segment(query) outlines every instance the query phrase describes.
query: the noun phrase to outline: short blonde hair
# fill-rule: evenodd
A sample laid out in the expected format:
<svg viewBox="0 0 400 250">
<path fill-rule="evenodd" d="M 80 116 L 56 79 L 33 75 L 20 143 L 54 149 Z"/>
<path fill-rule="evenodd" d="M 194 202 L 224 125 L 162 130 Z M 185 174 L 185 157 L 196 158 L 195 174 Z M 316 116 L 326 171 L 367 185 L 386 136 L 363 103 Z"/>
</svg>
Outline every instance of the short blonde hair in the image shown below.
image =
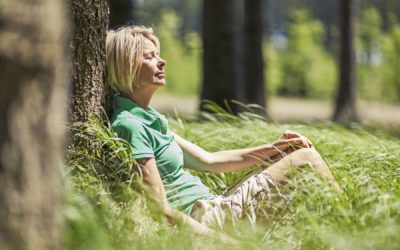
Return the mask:
<svg viewBox="0 0 400 250">
<path fill-rule="evenodd" d="M 153 29 L 142 26 L 125 26 L 127 27 L 122 27 L 115 31 L 111 30 L 107 33 L 106 42 L 106 57 L 107 79 L 107 83 L 113 88 L 120 92 L 133 93 L 134 88 L 140 87 L 138 80 L 143 59 L 144 47 L 145 38 L 151 40 L 159 51 L 160 47 L 158 38 L 154 34 Z"/>
</svg>

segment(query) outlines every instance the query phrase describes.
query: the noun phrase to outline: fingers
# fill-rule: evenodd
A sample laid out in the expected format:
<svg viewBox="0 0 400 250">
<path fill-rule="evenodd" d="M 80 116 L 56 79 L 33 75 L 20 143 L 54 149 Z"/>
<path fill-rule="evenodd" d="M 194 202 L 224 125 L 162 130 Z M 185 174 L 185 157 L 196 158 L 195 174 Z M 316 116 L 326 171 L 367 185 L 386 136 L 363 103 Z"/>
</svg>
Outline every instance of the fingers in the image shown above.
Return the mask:
<svg viewBox="0 0 400 250">
<path fill-rule="evenodd" d="M 295 137 L 300 137 L 302 136 L 298 133 L 293 131 L 288 130 L 284 132 L 283 135 L 286 139 L 297 138 Z"/>
<path fill-rule="evenodd" d="M 281 137 L 283 139 L 291 139 L 298 138 L 302 140 L 304 145 L 308 148 L 312 148 L 313 146 L 311 142 L 308 138 L 304 136 L 299 133 L 292 131 L 289 130 L 285 131 Z"/>
<path fill-rule="evenodd" d="M 305 147 L 310 148 L 312 147 L 312 144 L 307 138 L 303 137 L 298 138 L 300 139 L 303 145 L 305 145 Z"/>
<path fill-rule="evenodd" d="M 300 138 L 291 138 L 293 139 L 289 139 L 289 146 L 291 146 L 297 148 L 297 149 L 302 148 L 309 148 L 310 146 L 306 139 Z"/>
<path fill-rule="evenodd" d="M 268 161 L 273 162 L 274 162 L 299 149 L 306 148 L 312 148 L 313 146 L 311 142 L 305 137 L 300 135 L 300 134 L 293 132 L 294 133 L 289 133 L 286 131 L 281 138 L 276 141 L 272 146 L 273 146 L 275 150 L 276 151 L 271 153 L 268 157 Z M 284 138 L 283 136 L 287 136 L 289 138 Z"/>
<path fill-rule="evenodd" d="M 274 143 L 273 145 L 279 148 L 279 149 L 284 148 L 291 147 L 289 146 L 294 146 L 309 147 L 309 143 L 305 139 L 301 138 L 293 138 L 289 139 L 281 139 Z"/>
<path fill-rule="evenodd" d="M 307 146 L 305 142 L 298 138 L 294 138 L 290 139 L 281 139 L 272 144 L 274 149 L 275 149 L 268 157 L 267 161 L 271 162 L 275 162 L 283 158 L 287 155 L 299 149 L 306 148 Z"/>
</svg>

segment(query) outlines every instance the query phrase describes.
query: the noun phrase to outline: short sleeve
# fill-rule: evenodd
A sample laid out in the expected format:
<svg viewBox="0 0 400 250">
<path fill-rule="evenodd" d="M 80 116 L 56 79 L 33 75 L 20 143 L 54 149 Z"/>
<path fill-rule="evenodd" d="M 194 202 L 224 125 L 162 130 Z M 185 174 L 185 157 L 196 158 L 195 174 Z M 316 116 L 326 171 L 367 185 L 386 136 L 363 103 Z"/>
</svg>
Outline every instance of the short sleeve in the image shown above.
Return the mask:
<svg viewBox="0 0 400 250">
<path fill-rule="evenodd" d="M 142 124 L 134 119 L 125 119 L 120 121 L 117 125 L 113 126 L 114 131 L 119 135 L 117 136 L 123 139 L 130 143 L 133 148 L 133 154 L 136 159 L 143 158 L 154 158 L 154 150 L 152 146 L 151 141 Z"/>
</svg>

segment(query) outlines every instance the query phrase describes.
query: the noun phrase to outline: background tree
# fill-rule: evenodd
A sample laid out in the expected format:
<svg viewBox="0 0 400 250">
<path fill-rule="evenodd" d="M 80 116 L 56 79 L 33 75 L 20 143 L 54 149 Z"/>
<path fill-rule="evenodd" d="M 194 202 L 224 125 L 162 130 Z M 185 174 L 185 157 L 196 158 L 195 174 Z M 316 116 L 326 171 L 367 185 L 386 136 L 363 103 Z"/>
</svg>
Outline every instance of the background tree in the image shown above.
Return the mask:
<svg viewBox="0 0 400 250">
<path fill-rule="evenodd" d="M 136 16 L 135 9 L 136 1 L 130 0 L 111 0 L 109 4 L 110 10 L 110 17 L 109 15 L 110 27 L 112 29 L 116 29 L 121 26 L 126 25 L 133 22 L 133 21 L 137 19 Z"/>
<path fill-rule="evenodd" d="M 221 106 L 225 107 L 225 100 L 229 103 L 233 100 L 244 102 L 244 91 L 242 81 L 243 77 L 242 70 L 240 47 L 240 33 L 242 25 L 242 20 L 240 17 L 241 1 L 233 0 L 221 0 L 217 1 L 211 0 L 204 0 L 203 5 L 203 79 L 201 94 L 201 100 L 209 100 L 214 102 Z M 234 114 L 239 111 L 238 105 L 230 105 Z"/>
<path fill-rule="evenodd" d="M 391 20 L 392 16 L 396 17 L 396 19 L 400 20 L 400 5 L 398 0 L 365 0 L 359 2 L 360 8 L 361 9 L 377 8 L 379 12 L 379 14 L 382 19 L 382 27 L 384 31 L 389 31 L 392 25 L 393 24 Z"/>
<path fill-rule="evenodd" d="M 341 17 L 340 27 L 341 35 L 340 42 L 341 40 L 340 65 L 340 80 L 333 120 L 345 124 L 354 121 L 359 121 L 358 114 L 356 108 L 356 63 L 354 43 L 356 12 L 356 0 L 341 0 L 339 9 Z"/>
<path fill-rule="evenodd" d="M 48 0 L 26 1 L 2 0 L 0 4 L 0 34 L 1 38 L 0 49 L 0 190 L 0 249 L 47 249 L 52 250 L 60 248 L 60 213 L 61 209 L 62 177 L 61 172 L 63 164 L 64 126 L 66 115 L 65 104 L 67 92 L 66 87 L 66 69 L 65 65 L 67 58 L 65 54 L 66 42 L 66 31 L 63 1 L 59 0 Z"/>
<path fill-rule="evenodd" d="M 247 103 L 255 103 L 265 109 L 263 110 L 258 109 L 256 110 L 260 115 L 265 115 L 266 104 L 264 79 L 264 75 L 263 44 L 263 4 L 264 0 L 245 0 L 244 3 L 244 48 L 244 77 L 245 99 Z"/>
<path fill-rule="evenodd" d="M 329 51 L 333 53 L 337 53 L 337 48 L 335 48 L 335 43 L 337 43 L 337 38 L 335 35 L 335 30 L 337 26 L 338 18 L 338 0 L 313 0 L 310 9 L 315 17 L 322 21 L 324 28 L 325 32 L 324 33 L 325 37 L 324 38 L 324 42 L 325 48 Z"/>
<path fill-rule="evenodd" d="M 73 121 L 86 121 L 88 114 L 101 114 L 102 107 L 103 105 L 108 112 L 110 107 L 110 101 L 107 95 L 109 88 L 104 85 L 105 63 L 105 38 L 109 23 L 108 16 L 108 7 L 107 0 L 91 0 L 87 1 L 71 0 L 71 10 L 73 25 L 73 36 L 71 44 L 72 52 L 72 83 L 71 112 Z"/>
</svg>

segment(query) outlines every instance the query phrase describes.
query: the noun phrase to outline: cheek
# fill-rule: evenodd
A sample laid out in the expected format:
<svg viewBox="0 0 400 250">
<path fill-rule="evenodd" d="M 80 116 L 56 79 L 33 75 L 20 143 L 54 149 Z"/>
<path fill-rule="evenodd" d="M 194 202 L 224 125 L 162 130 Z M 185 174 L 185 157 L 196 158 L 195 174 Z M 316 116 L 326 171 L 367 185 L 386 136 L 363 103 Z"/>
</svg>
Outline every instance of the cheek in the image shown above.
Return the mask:
<svg viewBox="0 0 400 250">
<path fill-rule="evenodd" d="M 153 77 L 153 70 L 147 65 L 143 64 L 141 68 L 140 75 L 140 79 L 148 79 Z"/>
</svg>

